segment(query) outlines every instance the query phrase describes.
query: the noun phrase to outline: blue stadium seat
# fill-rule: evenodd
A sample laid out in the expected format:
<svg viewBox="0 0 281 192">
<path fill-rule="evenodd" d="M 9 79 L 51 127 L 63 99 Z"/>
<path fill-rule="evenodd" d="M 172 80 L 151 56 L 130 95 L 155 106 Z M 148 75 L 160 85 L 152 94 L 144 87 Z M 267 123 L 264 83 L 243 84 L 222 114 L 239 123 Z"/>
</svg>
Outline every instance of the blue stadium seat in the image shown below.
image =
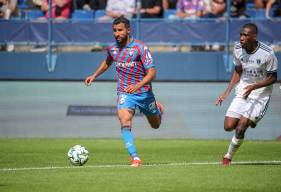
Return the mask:
<svg viewBox="0 0 281 192">
<path fill-rule="evenodd" d="M 272 17 L 274 16 L 274 11 L 275 13 L 276 8 L 272 7 L 274 8 L 270 9 L 269 16 Z"/>
<path fill-rule="evenodd" d="M 265 9 L 249 9 L 247 10 L 246 11 L 246 12 L 249 17 L 256 18 L 265 18 Z"/>
<path fill-rule="evenodd" d="M 164 19 L 168 19 L 170 15 L 175 15 L 176 13 L 176 9 L 166 9 L 168 10 L 164 10 Z"/>
<path fill-rule="evenodd" d="M 247 2 L 246 5 L 246 9 L 255 9 L 255 3 L 253 2 Z"/>
<path fill-rule="evenodd" d="M 93 11 L 83 10 L 74 10 L 74 12 L 72 14 L 72 20 L 93 20 L 94 16 L 94 12 Z"/>
<path fill-rule="evenodd" d="M 104 10 L 96 10 L 95 13 L 95 19 L 99 19 L 98 18 L 106 15 L 106 11 Z"/>
<path fill-rule="evenodd" d="M 265 18 L 265 9 L 261 9 L 257 10 L 255 7 L 255 4 L 252 2 L 250 2 L 246 4 L 246 10 L 247 14 L 251 17 L 260 18 Z M 273 4 L 270 10 L 269 16 L 272 17 L 274 16 L 274 12 L 279 8 L 277 3 L 276 3 L 274 4 Z"/>
<path fill-rule="evenodd" d="M 30 20 L 34 20 L 41 17 L 44 17 L 44 13 L 40 10 L 39 9 L 37 10 L 26 10 L 22 12 L 25 19 Z"/>
<path fill-rule="evenodd" d="M 271 7 L 269 15 L 270 17 L 274 17 L 274 15 L 275 11 L 279 9 L 279 5 L 277 4 L 275 4 Z M 281 3 L 281 2 L 280 1 L 280 3 Z"/>
<path fill-rule="evenodd" d="M 25 9 L 29 8 L 28 3 L 27 5 L 27 0 L 18 0 L 17 8 L 21 9 Z"/>
<path fill-rule="evenodd" d="M 255 18 L 265 18 L 265 9 L 259 9 L 257 10 L 256 11 Z"/>
<path fill-rule="evenodd" d="M 246 13 L 249 17 L 254 18 L 256 15 L 256 9 L 248 9 L 247 8 Z"/>
</svg>

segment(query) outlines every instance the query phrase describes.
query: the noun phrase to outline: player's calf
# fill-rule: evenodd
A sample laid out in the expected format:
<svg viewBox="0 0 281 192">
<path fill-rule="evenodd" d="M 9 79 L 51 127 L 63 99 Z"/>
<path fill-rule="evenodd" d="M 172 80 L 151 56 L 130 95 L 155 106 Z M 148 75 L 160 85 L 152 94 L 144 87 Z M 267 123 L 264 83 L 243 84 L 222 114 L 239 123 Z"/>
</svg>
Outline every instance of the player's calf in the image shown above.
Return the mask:
<svg viewBox="0 0 281 192">
<path fill-rule="evenodd" d="M 151 124 L 151 127 L 155 129 L 158 129 L 160 127 L 161 121 L 160 119 L 159 122 L 158 122 Z"/>
<path fill-rule="evenodd" d="M 239 122 L 236 128 L 236 138 L 241 139 L 243 139 L 245 135 L 245 133 L 250 124 L 251 121 L 248 119 L 244 117 L 242 117 L 239 121 Z"/>
</svg>

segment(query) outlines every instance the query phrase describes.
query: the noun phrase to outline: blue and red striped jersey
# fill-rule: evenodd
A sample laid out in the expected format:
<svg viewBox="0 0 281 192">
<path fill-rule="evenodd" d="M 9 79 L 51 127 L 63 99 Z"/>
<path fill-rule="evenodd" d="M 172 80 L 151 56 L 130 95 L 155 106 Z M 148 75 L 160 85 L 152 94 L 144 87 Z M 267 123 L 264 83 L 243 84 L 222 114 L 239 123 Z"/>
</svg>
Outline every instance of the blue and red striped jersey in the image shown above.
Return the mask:
<svg viewBox="0 0 281 192">
<path fill-rule="evenodd" d="M 125 92 L 125 88 L 130 85 L 135 84 L 141 81 L 147 73 L 147 69 L 152 68 L 150 67 L 155 67 L 153 59 L 150 52 L 149 48 L 140 41 L 135 39 L 136 38 L 131 37 L 131 41 L 127 44 L 129 45 L 120 48 L 116 42 L 114 45 L 108 47 L 107 52 L 107 63 L 113 63 L 116 68 L 118 84 L 117 87 L 117 92 Z M 141 89 L 137 90 L 134 94 L 139 94 L 149 92 L 151 91 L 151 83 L 144 85 Z"/>
</svg>

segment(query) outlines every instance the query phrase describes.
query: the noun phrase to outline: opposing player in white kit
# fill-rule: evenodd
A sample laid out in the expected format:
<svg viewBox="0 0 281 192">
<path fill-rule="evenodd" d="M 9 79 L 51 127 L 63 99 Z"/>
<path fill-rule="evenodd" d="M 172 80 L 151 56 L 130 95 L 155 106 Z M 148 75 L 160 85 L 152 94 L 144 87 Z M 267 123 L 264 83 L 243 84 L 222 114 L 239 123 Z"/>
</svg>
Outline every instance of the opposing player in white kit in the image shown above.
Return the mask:
<svg viewBox="0 0 281 192">
<path fill-rule="evenodd" d="M 241 145 L 244 139 L 245 133 L 248 127 L 254 128 L 264 115 L 267 109 L 272 91 L 273 83 L 275 83 L 277 79 L 277 68 L 278 62 L 272 48 L 257 40 L 257 36 L 258 30 L 256 25 L 252 23 L 248 23 L 241 28 L 240 35 L 240 43 L 235 44 L 233 54 L 233 60 L 235 67 L 231 80 L 226 90 L 216 101 L 216 105 L 221 105 L 236 84 L 236 95 L 233 100 L 226 113 L 224 124 L 225 131 L 230 131 L 235 130 L 235 133 L 228 148 L 227 152 L 223 158 L 222 165 L 229 165 L 234 154 Z"/>
</svg>

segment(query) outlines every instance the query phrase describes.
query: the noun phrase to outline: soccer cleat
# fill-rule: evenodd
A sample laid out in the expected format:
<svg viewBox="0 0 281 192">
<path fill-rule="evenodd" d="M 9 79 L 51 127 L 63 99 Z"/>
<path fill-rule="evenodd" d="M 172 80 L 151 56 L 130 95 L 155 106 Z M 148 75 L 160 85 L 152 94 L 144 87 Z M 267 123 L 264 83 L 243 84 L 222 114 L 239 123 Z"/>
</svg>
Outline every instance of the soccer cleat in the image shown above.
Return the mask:
<svg viewBox="0 0 281 192">
<path fill-rule="evenodd" d="M 222 161 L 222 165 L 227 166 L 229 166 L 231 163 L 231 159 L 224 157 Z"/>
<path fill-rule="evenodd" d="M 161 116 L 164 112 L 164 108 L 163 105 L 156 100 L 157 101 L 155 101 L 158 108 L 161 114 Z"/>
<path fill-rule="evenodd" d="M 132 158 L 134 157 L 131 157 L 131 167 L 137 167 L 141 166 L 142 162 L 141 162 L 140 158 L 136 157 Z"/>
</svg>

